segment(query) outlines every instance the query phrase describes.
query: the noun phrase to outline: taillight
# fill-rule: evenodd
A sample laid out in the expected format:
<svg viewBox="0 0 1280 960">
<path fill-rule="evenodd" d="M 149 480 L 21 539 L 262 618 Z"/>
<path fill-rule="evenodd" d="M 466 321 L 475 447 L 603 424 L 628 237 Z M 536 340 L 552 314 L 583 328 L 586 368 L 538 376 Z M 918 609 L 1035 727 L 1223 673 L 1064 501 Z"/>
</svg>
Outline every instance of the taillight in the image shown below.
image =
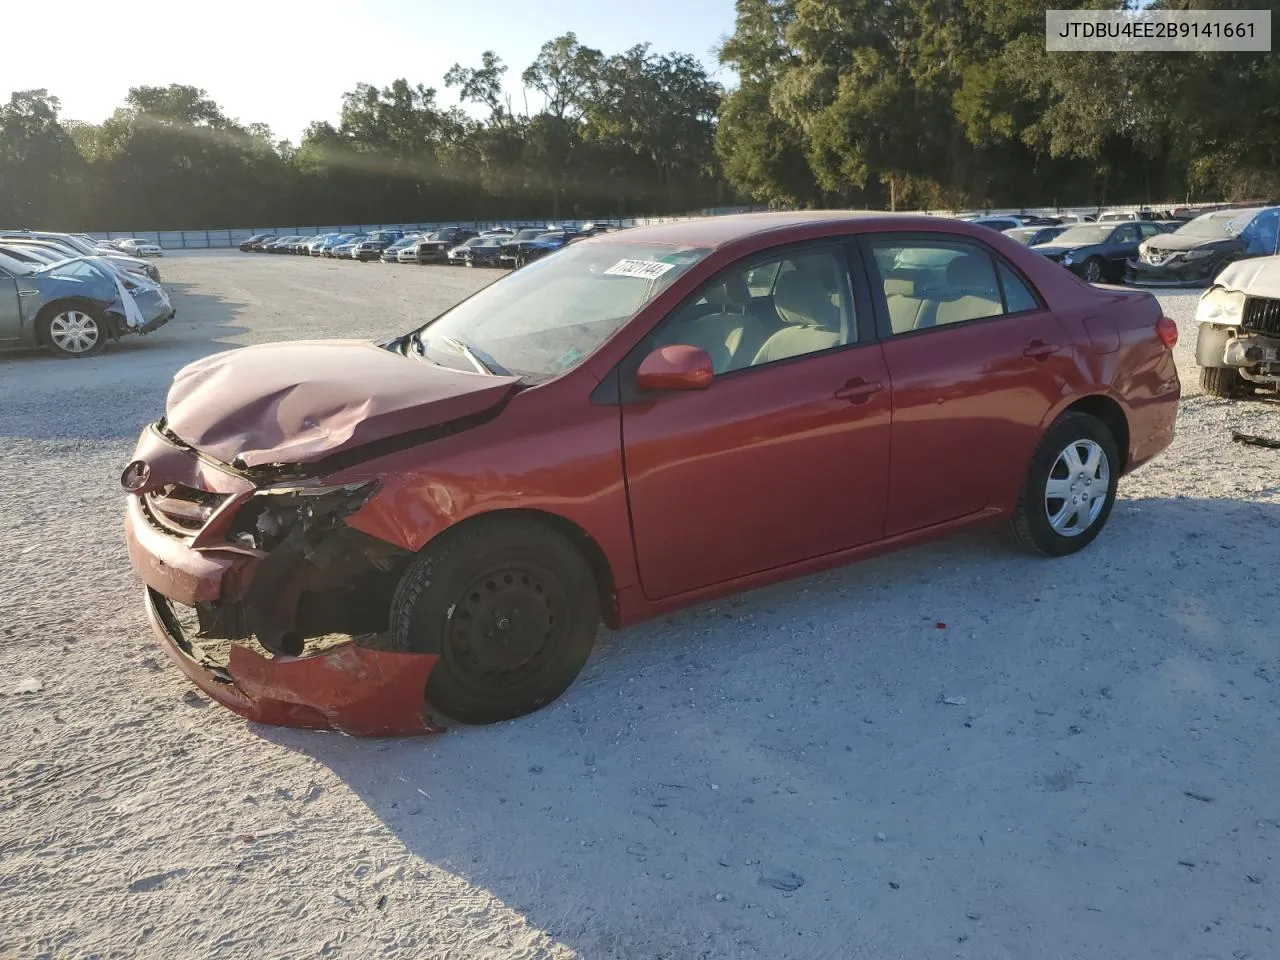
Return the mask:
<svg viewBox="0 0 1280 960">
<path fill-rule="evenodd" d="M 1178 340 L 1178 328 L 1174 320 L 1166 316 L 1162 315 L 1157 322 L 1156 327 L 1156 333 L 1165 346 L 1171 348 L 1177 344 Z"/>
</svg>

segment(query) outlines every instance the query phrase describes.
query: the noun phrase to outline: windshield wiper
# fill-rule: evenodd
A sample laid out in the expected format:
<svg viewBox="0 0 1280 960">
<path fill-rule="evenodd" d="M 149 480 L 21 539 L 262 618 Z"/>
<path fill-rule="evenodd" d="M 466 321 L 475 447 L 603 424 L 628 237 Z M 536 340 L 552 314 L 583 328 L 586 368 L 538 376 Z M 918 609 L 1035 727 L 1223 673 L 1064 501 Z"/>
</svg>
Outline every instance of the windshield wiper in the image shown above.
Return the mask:
<svg viewBox="0 0 1280 960">
<path fill-rule="evenodd" d="M 477 371 L 489 375 L 510 375 L 509 371 L 503 368 L 486 353 L 479 352 L 464 342 L 455 338 L 444 335 L 437 335 L 439 339 L 460 352 L 476 367 Z"/>
</svg>

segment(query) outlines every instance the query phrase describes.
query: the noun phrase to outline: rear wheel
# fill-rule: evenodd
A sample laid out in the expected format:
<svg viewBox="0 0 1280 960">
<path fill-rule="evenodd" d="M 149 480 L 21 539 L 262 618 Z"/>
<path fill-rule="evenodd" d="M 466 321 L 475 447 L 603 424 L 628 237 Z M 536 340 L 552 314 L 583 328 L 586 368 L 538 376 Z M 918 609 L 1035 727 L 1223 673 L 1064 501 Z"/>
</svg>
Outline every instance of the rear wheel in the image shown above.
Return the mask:
<svg viewBox="0 0 1280 960">
<path fill-rule="evenodd" d="M 575 545 L 548 525 L 533 519 L 499 517 L 474 520 L 429 546 L 405 571 L 390 608 L 392 637 L 400 649 L 440 655 L 426 690 L 428 704 L 445 716 L 459 722 L 481 724 L 510 719 L 533 711 L 556 699 L 577 678 L 594 644 L 600 620 L 599 595 L 593 571 Z"/>
<path fill-rule="evenodd" d="M 1014 535 L 1027 548 L 1047 556 L 1060 557 L 1079 551 L 1093 541 L 1106 523 L 1114 503 L 1121 463 L 1115 440 L 1102 422 L 1086 414 L 1070 412 L 1059 417 L 1046 432 L 1032 459 L 1011 524 Z"/>
<path fill-rule="evenodd" d="M 1252 391 L 1249 384 L 1233 367 L 1202 367 L 1200 371 L 1200 384 L 1203 392 L 1211 396 L 1230 399 L 1248 396 Z"/>
<path fill-rule="evenodd" d="M 107 326 L 101 310 L 95 305 L 82 301 L 69 301 L 47 307 L 41 320 L 41 326 L 43 341 L 55 355 L 64 358 L 79 358 L 92 356 L 100 352 L 105 346 L 108 334 Z"/>
</svg>

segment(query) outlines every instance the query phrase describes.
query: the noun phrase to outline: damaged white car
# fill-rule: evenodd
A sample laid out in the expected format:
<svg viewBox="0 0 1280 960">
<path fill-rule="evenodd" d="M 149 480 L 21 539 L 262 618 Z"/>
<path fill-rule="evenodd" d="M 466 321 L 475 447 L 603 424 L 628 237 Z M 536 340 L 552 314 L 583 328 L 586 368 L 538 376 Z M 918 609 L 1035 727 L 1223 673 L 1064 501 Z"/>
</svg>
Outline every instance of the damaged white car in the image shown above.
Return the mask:
<svg viewBox="0 0 1280 960">
<path fill-rule="evenodd" d="M 1221 271 L 1199 302 L 1196 317 L 1199 327 L 1196 351 L 1197 362 L 1201 368 L 1200 382 L 1205 393 L 1224 398 L 1251 396 L 1259 390 L 1280 391 L 1280 255 L 1245 260 L 1231 265 Z"/>
</svg>

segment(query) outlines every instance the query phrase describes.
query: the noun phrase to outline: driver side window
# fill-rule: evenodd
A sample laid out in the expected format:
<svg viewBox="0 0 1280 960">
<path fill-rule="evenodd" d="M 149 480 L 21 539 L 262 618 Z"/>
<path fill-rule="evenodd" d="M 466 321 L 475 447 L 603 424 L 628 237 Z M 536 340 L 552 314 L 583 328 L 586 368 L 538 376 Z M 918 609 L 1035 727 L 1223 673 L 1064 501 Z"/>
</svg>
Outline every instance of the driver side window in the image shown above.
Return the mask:
<svg viewBox="0 0 1280 960">
<path fill-rule="evenodd" d="M 854 312 L 844 249 L 836 246 L 787 252 L 784 256 L 746 259 L 722 270 L 665 319 L 652 338 L 652 347 L 685 344 L 703 349 L 711 356 L 714 374 L 718 375 L 843 346 L 855 340 Z"/>
</svg>

